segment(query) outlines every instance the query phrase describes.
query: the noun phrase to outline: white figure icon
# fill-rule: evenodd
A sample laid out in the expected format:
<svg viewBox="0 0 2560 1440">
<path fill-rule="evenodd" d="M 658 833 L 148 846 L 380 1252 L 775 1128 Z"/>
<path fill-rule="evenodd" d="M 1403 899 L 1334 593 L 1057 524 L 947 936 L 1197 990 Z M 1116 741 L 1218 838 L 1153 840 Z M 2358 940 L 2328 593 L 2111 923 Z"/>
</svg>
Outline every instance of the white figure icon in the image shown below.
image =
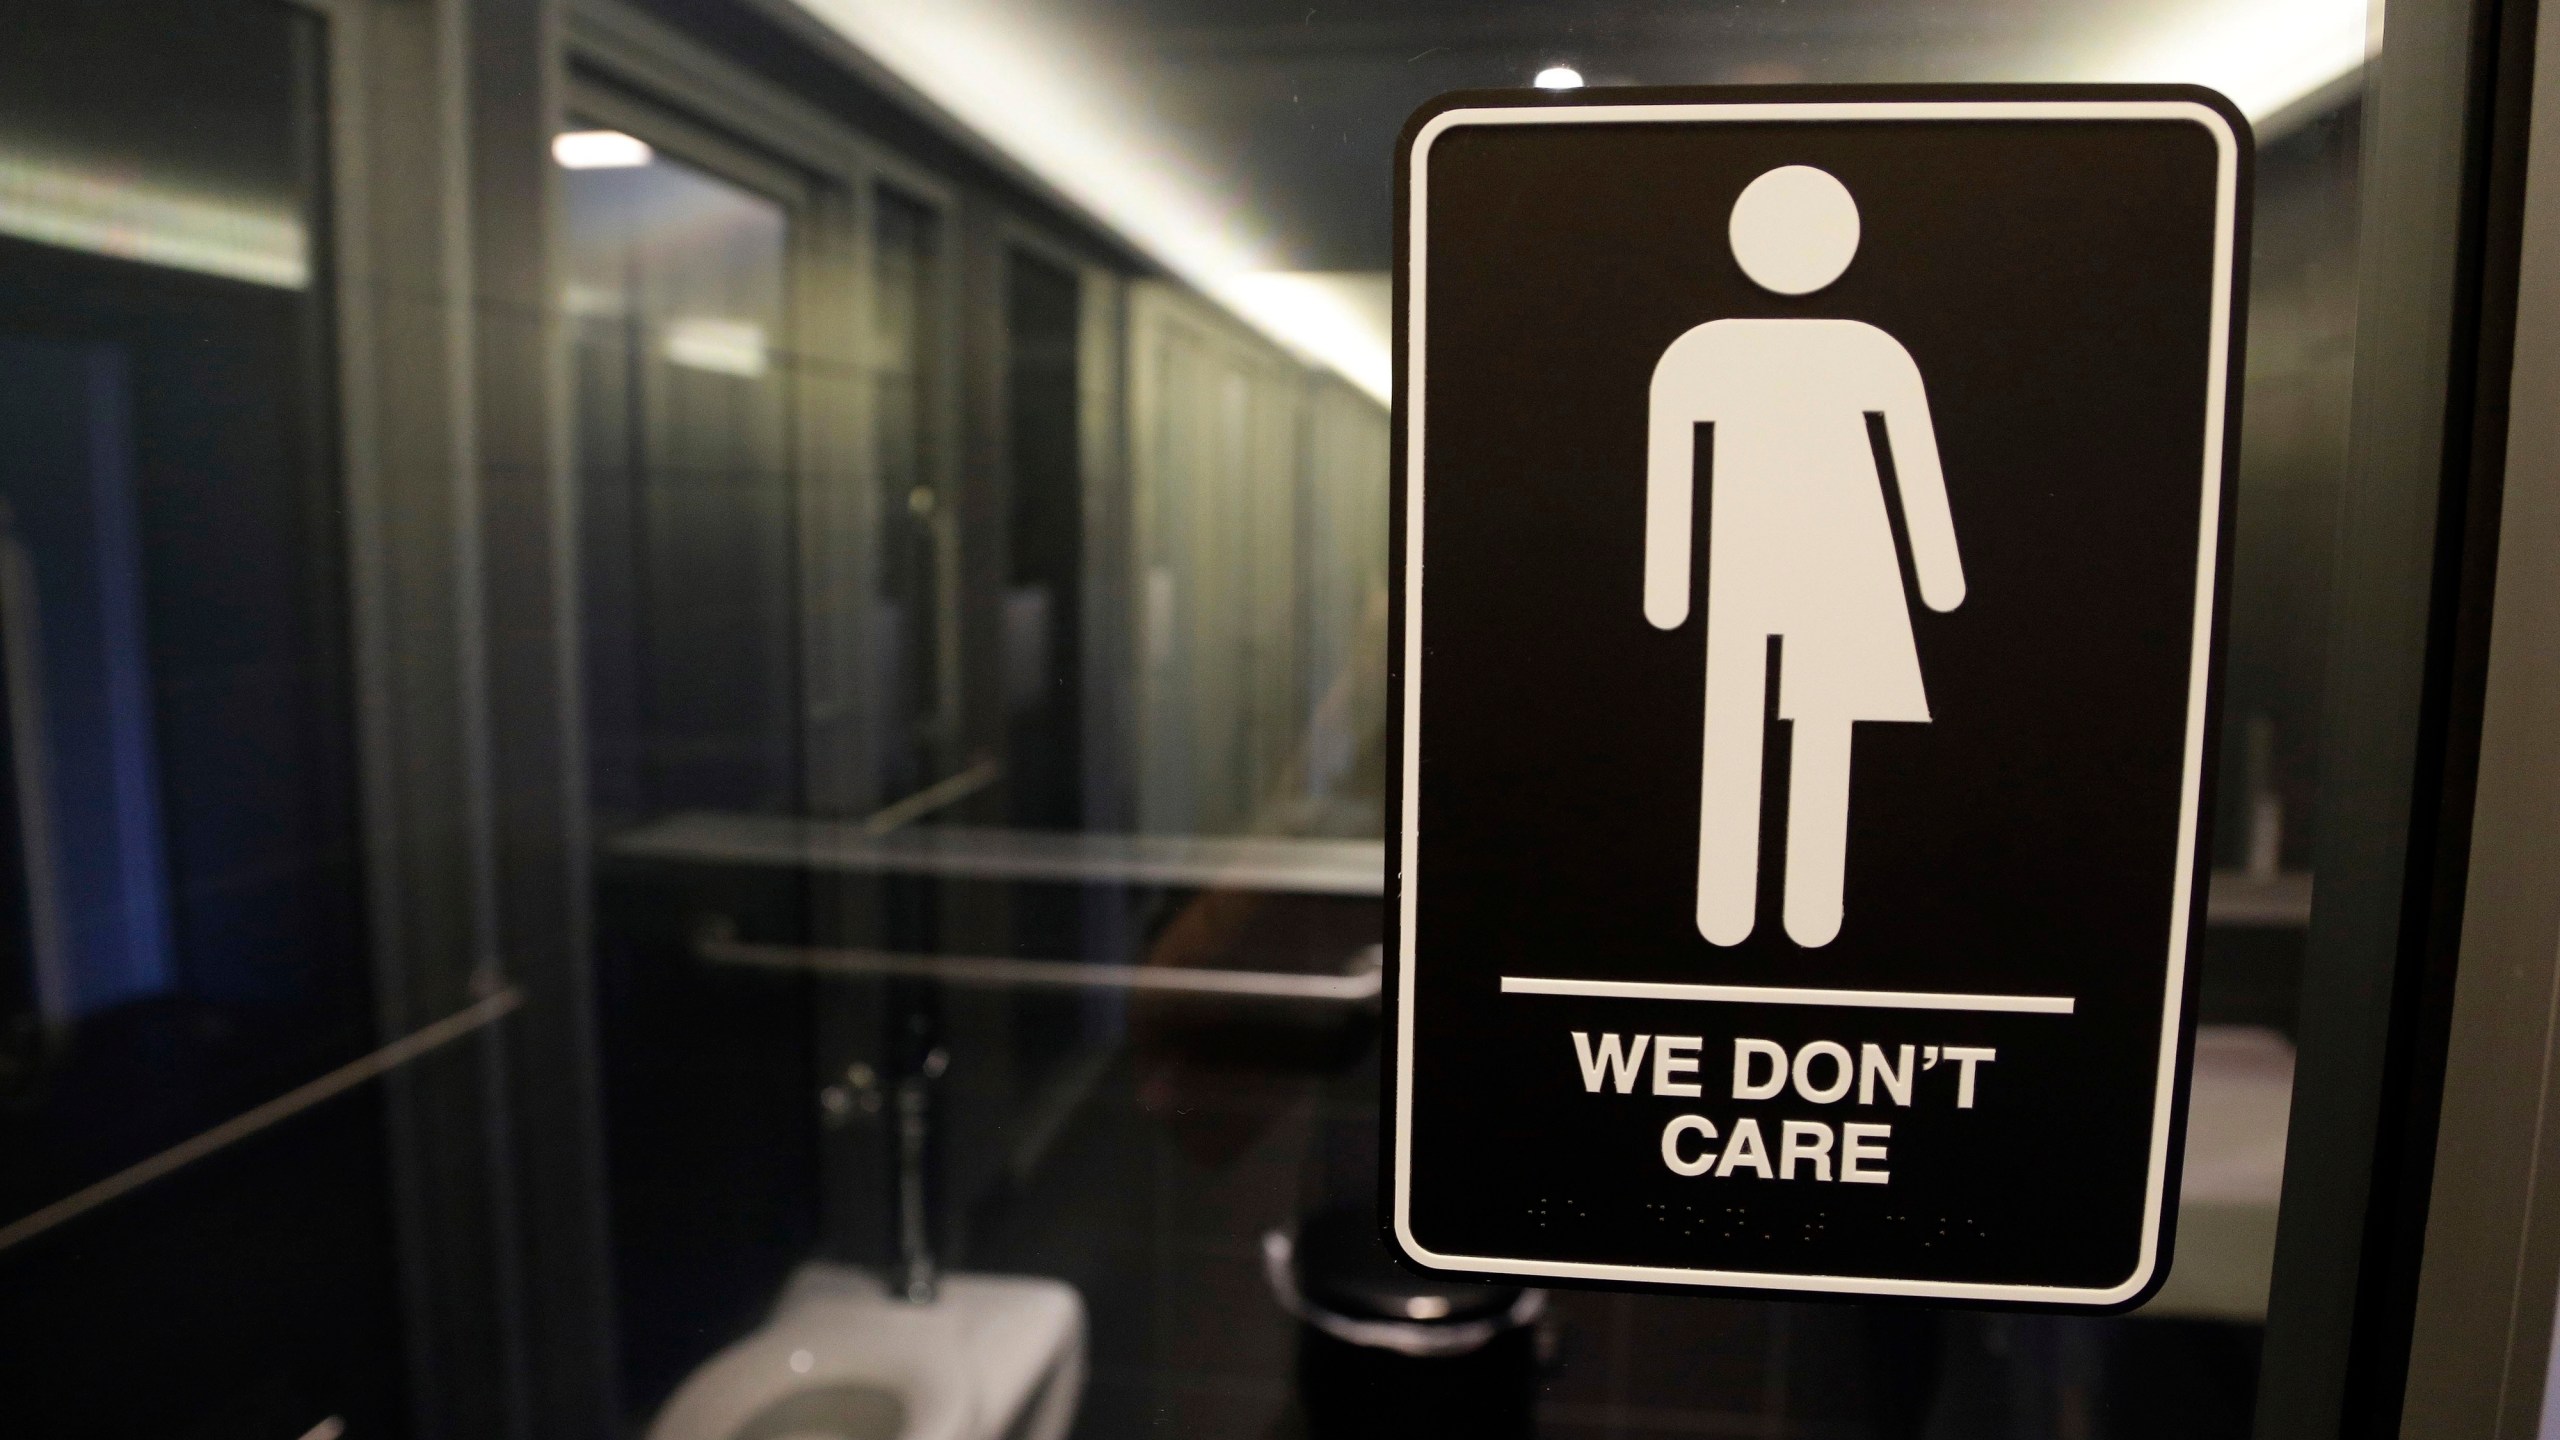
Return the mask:
<svg viewBox="0 0 2560 1440">
<path fill-rule="evenodd" d="M 1848 319 L 1720 319 L 1688 330 L 1662 354 L 1651 381 L 1644 609 L 1650 623 L 1667 630 L 1685 623 L 1690 601 L 1695 426 L 1711 424 L 1703 768 L 1696 920 L 1702 936 L 1718 946 L 1740 944 L 1755 926 L 1769 640 L 1779 640 L 1777 716 L 1792 723 L 1783 913 L 1786 934 L 1802 947 L 1827 945 L 1842 925 L 1853 723 L 1930 720 L 1899 559 L 1866 417 L 1882 414 L 1920 598 L 1934 611 L 1952 611 L 1964 598 L 1964 581 L 1921 374 L 1907 350 L 1884 330 Z M 1768 171 L 1745 188 L 1732 210 L 1728 241 L 1746 276 L 1773 293 L 1804 296 L 1828 286 L 1848 267 L 1860 240 L 1856 202 L 1834 176 L 1797 164 Z"/>
</svg>

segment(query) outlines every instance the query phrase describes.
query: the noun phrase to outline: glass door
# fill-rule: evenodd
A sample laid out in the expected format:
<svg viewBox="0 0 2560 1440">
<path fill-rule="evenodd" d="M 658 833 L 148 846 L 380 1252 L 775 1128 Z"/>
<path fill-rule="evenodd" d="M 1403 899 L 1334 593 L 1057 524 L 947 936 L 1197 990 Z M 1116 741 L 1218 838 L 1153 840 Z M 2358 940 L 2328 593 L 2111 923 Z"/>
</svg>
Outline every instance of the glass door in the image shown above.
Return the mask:
<svg viewBox="0 0 2560 1440">
<path fill-rule="evenodd" d="M 0 44 L 0 1433 L 306 1440 L 587 1435 L 659 1440 L 1753 1436 L 2059 1440 L 2416 1434 L 2490 1390 L 2517 1416 L 2554 1286 L 2535 1217 L 2541 930 L 2531 696 L 2530 540 L 2533 524 L 2527 340 L 2531 7 L 2461 0 L 2100 0 L 2079 4 L 1427 0 L 935 0 L 38 0 Z M 2140 1308 L 2096 1315 L 1462 1278 L 1403 1265 L 1380 1234 L 1398 749 L 1390 659 L 1399 567 L 1395 157 L 1408 116 L 1454 90 L 1526 102 L 1626 88 L 2124 82 L 2213 86 L 2253 129 L 2233 518 L 2173 1265 Z M 1505 236 L 1525 256 L 1576 217 L 1515 187 Z M 1525 748 L 1484 813 L 1547 785 L 1555 756 Z M 1625 502 L 1643 478 L 1596 453 L 1570 482 Z M 1506 704 L 1562 711 L 1529 675 Z M 1983 503 L 1951 458 L 1950 506 Z"/>
<path fill-rule="evenodd" d="M 947 209 L 865 181 L 861 439 L 871 489 L 811 568 L 873 566 L 851 612 L 801 614 L 803 632 L 861 634 L 869 657 L 807 709 L 813 822 L 757 851 L 764 884 L 802 886 L 798 934 L 779 908 L 711 947 L 721 986 L 811 1008 L 817 1118 L 748 1117 L 772 1188 L 817 1131 L 825 1231 L 758 1252 L 767 1311 L 740 1347 L 820 1313 L 827 1264 L 867 1274 L 910 1303 L 982 1281 L 1062 1283 L 1083 1317 L 1079 1433 L 1348 1434 L 1464 1397 L 1497 1432 L 2237 1436 L 2254 1424 L 2303 1012 L 2338 536 L 2356 361 L 2367 28 L 2352 6 L 2270 19 L 2135 2 L 2039 20 L 1987 13 L 1745 11 L 1715 19 L 1598 2 L 1368 19 L 1262 6 L 1091 8 L 1006 0 L 931 25 L 862 6 L 813 9 L 825 33 L 885 65 L 996 167 L 881 119 L 848 127 L 957 197 Z M 2251 300 L 2221 771 L 2176 1268 L 2143 1310 L 2110 1320 L 1453 1284 L 1401 1272 L 1374 1242 L 1386 751 L 1391 170 L 1396 125 L 1442 90 L 1647 84 L 2139 78 L 2219 84 L 2257 126 Z M 669 1401 L 675 1414 L 723 1363 L 706 1350 Z M 782 1283 L 773 1268 L 796 1247 L 821 1259 Z M 825 86 L 777 87 L 838 115 Z"/>
<path fill-rule="evenodd" d="M 601 857 L 594 905 L 609 1163 L 621 1204 L 614 1234 L 624 1373 L 633 1384 L 697 1350 L 699 1328 L 745 1325 L 795 1250 L 815 1242 L 815 1206 L 799 1178 L 815 1158 L 806 1128 L 810 1036 L 769 1027 L 775 1010 L 798 1015 L 796 986 L 734 982 L 700 964 L 691 947 L 706 916 L 769 918 L 801 933 L 795 890 L 668 877 L 620 855 L 671 828 L 751 826 L 804 814 L 803 763 L 814 730 L 804 722 L 798 529 L 806 464 L 798 424 L 808 366 L 801 342 L 813 205 L 805 179 L 679 123 L 599 93 L 554 141 L 566 223 L 562 305 L 568 321 L 578 482 L 589 781 Z"/>
</svg>

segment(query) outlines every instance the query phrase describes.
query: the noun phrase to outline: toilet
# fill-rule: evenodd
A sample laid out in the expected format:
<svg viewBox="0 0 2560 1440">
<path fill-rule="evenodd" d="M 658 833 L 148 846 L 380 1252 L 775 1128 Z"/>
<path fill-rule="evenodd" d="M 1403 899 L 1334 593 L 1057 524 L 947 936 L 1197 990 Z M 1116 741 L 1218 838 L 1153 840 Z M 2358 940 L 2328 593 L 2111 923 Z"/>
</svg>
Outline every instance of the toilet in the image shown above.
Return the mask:
<svg viewBox="0 0 2560 1440">
<path fill-rule="evenodd" d="M 1063 1440 L 1073 1423 L 1085 1373 L 1086 1325 L 1081 1296 L 1064 1282 L 1036 1277 L 955 1274 L 942 1277 L 935 1300 L 916 1304 L 894 1297 L 878 1277 L 852 1267 L 812 1262 L 787 1283 L 770 1321 L 702 1364 L 675 1392 L 647 1431 L 648 1440 Z"/>
</svg>

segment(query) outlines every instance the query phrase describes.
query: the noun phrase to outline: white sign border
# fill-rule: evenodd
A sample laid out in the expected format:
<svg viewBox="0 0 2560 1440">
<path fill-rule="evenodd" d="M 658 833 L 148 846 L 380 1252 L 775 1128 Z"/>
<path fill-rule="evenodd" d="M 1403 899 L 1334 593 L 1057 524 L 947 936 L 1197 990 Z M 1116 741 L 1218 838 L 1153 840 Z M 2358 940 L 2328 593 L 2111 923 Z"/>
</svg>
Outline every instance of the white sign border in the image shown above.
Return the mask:
<svg viewBox="0 0 2560 1440">
<path fill-rule="evenodd" d="M 2181 1028 L 2203 763 L 2223 482 L 2237 191 L 2238 141 L 2226 116 L 2197 100 L 2049 100 L 1849 101 L 1532 105 L 1452 109 L 1426 122 L 1411 141 L 1407 227 L 1404 622 L 1395 1089 L 1392 1222 L 1397 1241 L 1414 1261 L 1438 1268 L 1536 1278 L 2094 1307 L 2117 1306 L 2144 1292 L 2157 1264 Z M 2165 1001 L 2140 1256 L 2132 1275 L 2115 1286 L 2091 1288 L 1717 1270 L 1443 1254 L 1420 1244 L 1410 1227 L 1412 1114 L 1422 637 L 1425 324 L 1429 155 L 1438 137 L 1463 126 L 1769 121 L 1827 123 L 1887 121 L 2184 121 L 2204 126 L 2217 144 L 2217 194 L 2196 600 L 2191 640 L 2190 689 Z"/>
</svg>

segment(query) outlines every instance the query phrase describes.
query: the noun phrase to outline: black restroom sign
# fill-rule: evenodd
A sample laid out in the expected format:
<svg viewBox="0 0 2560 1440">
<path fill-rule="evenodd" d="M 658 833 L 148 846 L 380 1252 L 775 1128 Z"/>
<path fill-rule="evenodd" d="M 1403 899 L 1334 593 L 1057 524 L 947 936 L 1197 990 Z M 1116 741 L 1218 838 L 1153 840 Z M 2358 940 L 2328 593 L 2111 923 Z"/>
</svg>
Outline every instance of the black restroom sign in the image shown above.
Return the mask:
<svg viewBox="0 0 2560 1440">
<path fill-rule="evenodd" d="M 1446 97 L 1415 116 L 1400 148 L 1394 887 L 1388 1195 L 1394 1243 L 1425 1267 L 1522 1278 L 2088 1307 L 2134 1304 L 2164 1278 L 2174 1222 L 2232 462 L 2250 136 L 2221 97 L 2182 87 L 1577 92 Z"/>
</svg>

